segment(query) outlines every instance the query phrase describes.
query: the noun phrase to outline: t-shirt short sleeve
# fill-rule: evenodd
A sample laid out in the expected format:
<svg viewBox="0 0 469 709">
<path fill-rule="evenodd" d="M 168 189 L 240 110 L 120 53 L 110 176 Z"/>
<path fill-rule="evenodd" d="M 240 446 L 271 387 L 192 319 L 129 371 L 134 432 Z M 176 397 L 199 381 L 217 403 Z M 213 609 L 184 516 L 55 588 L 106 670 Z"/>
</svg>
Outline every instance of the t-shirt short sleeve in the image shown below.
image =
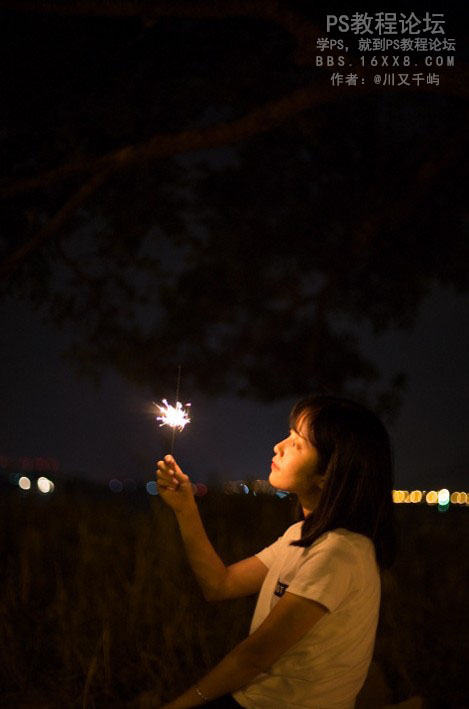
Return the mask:
<svg viewBox="0 0 469 709">
<path fill-rule="evenodd" d="M 272 544 L 266 547 L 254 555 L 268 568 L 271 567 L 279 553 L 282 546 L 285 542 L 284 538 L 285 537 L 281 536 Z"/>
<path fill-rule="evenodd" d="M 344 540 L 331 535 L 325 544 L 321 545 L 317 548 L 313 545 L 307 552 L 288 588 L 288 592 L 314 600 L 322 604 L 330 611 L 334 611 L 357 586 L 357 576 L 360 568 L 352 547 Z"/>
</svg>

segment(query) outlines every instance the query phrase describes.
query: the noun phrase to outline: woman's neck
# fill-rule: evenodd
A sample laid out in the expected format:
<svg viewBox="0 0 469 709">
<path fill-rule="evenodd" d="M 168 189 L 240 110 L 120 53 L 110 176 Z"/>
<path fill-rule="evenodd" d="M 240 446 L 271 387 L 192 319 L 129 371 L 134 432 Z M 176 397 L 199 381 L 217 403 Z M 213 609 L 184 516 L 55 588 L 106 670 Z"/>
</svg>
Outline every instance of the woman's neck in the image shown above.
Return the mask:
<svg viewBox="0 0 469 709">
<path fill-rule="evenodd" d="M 317 507 L 321 493 L 321 489 L 317 488 L 312 492 L 307 494 L 302 494 L 298 495 L 298 500 L 303 512 L 305 518 L 312 512 L 314 512 Z"/>
</svg>

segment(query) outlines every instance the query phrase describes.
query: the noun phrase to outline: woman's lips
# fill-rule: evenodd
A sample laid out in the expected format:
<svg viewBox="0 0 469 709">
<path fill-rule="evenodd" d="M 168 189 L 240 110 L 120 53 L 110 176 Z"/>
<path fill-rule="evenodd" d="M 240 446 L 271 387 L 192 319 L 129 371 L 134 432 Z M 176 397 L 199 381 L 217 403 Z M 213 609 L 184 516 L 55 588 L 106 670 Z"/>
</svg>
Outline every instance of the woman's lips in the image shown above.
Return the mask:
<svg viewBox="0 0 469 709">
<path fill-rule="evenodd" d="M 271 469 L 279 469 L 278 465 L 273 461 L 272 461 L 271 465 Z"/>
</svg>

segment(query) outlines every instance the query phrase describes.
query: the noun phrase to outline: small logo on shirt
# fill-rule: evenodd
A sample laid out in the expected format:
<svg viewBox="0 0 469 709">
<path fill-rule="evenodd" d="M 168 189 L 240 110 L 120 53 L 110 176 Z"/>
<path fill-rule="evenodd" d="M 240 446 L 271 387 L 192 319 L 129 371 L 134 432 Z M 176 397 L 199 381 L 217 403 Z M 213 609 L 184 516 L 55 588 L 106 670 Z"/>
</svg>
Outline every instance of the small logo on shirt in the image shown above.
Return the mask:
<svg viewBox="0 0 469 709">
<path fill-rule="evenodd" d="M 274 592 L 274 595 L 281 597 L 283 596 L 285 592 L 288 587 L 288 584 L 283 583 L 278 580 L 277 583 L 276 588 Z"/>
</svg>

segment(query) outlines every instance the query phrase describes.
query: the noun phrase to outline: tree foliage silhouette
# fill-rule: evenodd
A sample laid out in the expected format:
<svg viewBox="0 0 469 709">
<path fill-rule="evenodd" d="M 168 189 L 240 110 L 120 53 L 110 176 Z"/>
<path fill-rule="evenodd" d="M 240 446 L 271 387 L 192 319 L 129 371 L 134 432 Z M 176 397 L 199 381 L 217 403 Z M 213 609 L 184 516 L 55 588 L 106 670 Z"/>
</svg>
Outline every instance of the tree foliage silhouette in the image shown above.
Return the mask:
<svg viewBox="0 0 469 709">
<path fill-rule="evenodd" d="M 320 387 L 337 391 L 366 390 L 380 377 L 347 324 L 366 323 L 376 331 L 411 326 L 423 297 L 437 281 L 464 291 L 468 284 L 467 206 L 464 191 L 467 144 L 463 140 L 467 123 L 465 65 L 441 73 L 440 87 L 426 85 L 406 91 L 375 89 L 368 69 L 359 69 L 366 80 L 363 86 L 332 88 L 328 72 L 314 67 L 315 43 L 324 17 L 303 3 L 227 2 L 216 3 L 25 3 L 19 8 L 2 2 L 4 40 L 10 65 L 3 139 L 6 173 L 1 185 L 3 233 L 3 289 L 31 299 L 61 326 L 72 326 L 77 337 L 68 354 L 81 371 L 94 377 L 113 366 L 130 379 L 160 390 L 179 361 L 192 384 L 214 394 L 229 389 L 267 400 Z M 386 410 L 395 407 L 403 377 L 397 376 L 377 402 Z"/>
</svg>

